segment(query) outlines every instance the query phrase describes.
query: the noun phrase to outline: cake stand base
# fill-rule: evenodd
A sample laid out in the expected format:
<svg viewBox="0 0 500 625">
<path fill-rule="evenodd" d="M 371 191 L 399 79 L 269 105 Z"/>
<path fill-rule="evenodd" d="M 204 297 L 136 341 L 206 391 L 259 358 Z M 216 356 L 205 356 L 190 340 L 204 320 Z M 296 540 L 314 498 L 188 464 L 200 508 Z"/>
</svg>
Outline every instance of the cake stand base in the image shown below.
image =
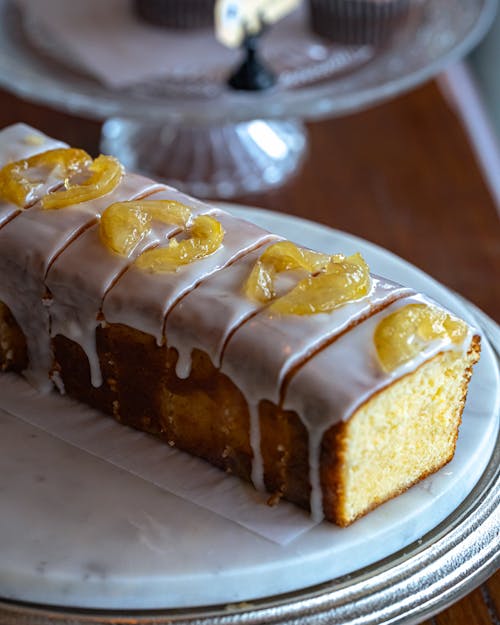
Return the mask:
<svg viewBox="0 0 500 625">
<path fill-rule="evenodd" d="M 270 120 L 258 119 L 237 123 L 229 123 L 219 126 L 161 125 L 121 118 L 111 118 L 104 123 L 102 131 L 101 148 L 103 152 L 114 155 L 130 170 L 142 172 L 198 197 L 231 198 L 250 193 L 258 193 L 281 185 L 298 170 L 306 151 L 307 139 L 304 125 L 298 120 Z"/>
</svg>

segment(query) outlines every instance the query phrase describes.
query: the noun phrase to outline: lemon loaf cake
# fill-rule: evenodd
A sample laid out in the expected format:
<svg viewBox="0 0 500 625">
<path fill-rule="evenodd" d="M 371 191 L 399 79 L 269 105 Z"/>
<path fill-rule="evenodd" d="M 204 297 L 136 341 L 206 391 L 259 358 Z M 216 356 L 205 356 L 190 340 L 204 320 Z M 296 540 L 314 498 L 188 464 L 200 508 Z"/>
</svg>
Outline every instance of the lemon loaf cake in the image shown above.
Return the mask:
<svg viewBox="0 0 500 625">
<path fill-rule="evenodd" d="M 92 157 L 21 124 L 0 131 L 0 369 L 20 373 L 42 392 L 57 390 L 113 416 L 117 421 L 139 429 L 253 483 L 256 488 L 270 493 L 270 504 L 284 498 L 310 511 L 312 515 L 345 526 L 445 465 L 453 456 L 472 367 L 479 357 L 480 339 L 475 330 L 424 295 L 372 274 L 361 255 L 326 254 L 306 249 L 176 190 L 128 172 L 111 156 Z"/>
</svg>

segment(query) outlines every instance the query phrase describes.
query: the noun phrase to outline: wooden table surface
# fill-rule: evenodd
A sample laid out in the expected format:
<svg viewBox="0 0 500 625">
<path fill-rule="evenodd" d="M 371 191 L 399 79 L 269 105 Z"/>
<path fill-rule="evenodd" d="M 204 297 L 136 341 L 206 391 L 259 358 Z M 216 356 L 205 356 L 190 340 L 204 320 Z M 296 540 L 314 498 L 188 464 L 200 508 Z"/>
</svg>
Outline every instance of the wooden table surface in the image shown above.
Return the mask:
<svg viewBox="0 0 500 625">
<path fill-rule="evenodd" d="M 309 125 L 309 152 L 301 171 L 284 187 L 261 195 L 237 198 L 236 201 L 302 216 L 357 235 L 372 241 L 398 254 L 469 299 L 498 321 L 500 317 L 500 224 L 497 211 L 460 121 L 452 111 L 434 81 L 409 94 L 361 113 Z M 94 153 L 98 152 L 99 124 L 69 116 L 21 101 L 0 91 L 0 127 L 18 121 L 25 121 L 56 137 Z M 436 625 L 498 625 L 500 621 L 500 573 L 496 572 L 486 583 L 456 604 L 425 623 Z"/>
</svg>

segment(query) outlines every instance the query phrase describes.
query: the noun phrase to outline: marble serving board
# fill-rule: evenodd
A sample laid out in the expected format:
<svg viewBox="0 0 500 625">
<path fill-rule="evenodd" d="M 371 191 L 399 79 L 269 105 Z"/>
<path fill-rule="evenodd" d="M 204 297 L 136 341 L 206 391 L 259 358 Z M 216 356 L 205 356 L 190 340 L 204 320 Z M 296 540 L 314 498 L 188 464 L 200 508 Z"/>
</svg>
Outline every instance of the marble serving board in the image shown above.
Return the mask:
<svg viewBox="0 0 500 625">
<path fill-rule="evenodd" d="M 6 411 L 0 409 L 0 599 L 85 608 L 139 610 L 235 603 L 297 590 L 358 570 L 408 546 L 442 521 L 463 501 L 480 477 L 492 453 L 498 433 L 499 376 L 496 357 L 484 339 L 482 357 L 471 384 L 455 458 L 444 469 L 344 530 L 323 522 L 287 544 L 279 544 L 210 510 L 64 441 Z M 446 289 L 412 266 L 369 243 L 299 219 L 246 209 L 237 212 L 279 233 L 321 250 L 349 253 L 358 249 L 367 259 L 373 270 L 423 291 L 474 323 L 466 309 Z"/>
</svg>

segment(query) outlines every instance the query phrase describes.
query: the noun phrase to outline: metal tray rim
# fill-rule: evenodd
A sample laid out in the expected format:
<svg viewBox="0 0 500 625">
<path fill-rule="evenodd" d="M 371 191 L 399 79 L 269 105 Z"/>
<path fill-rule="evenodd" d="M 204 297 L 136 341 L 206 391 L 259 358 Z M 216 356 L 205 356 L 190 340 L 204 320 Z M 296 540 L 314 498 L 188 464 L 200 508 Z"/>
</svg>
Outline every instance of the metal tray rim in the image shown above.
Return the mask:
<svg viewBox="0 0 500 625">
<path fill-rule="evenodd" d="M 283 625 L 305 625 L 323 623 L 334 625 L 373 625 L 383 623 L 411 625 L 444 609 L 482 583 L 500 564 L 500 555 L 497 546 L 499 532 L 500 490 L 500 434 L 498 434 L 495 448 L 489 463 L 482 477 L 462 504 L 445 520 L 421 539 L 397 553 L 349 575 L 298 591 L 241 604 L 213 606 L 194 609 L 176 609 L 120 613 L 115 611 L 94 611 L 15 603 L 0 599 L 0 624 L 19 625 L 47 625 L 55 623 L 59 625 L 131 625 L 164 625 L 172 623 L 180 625 L 261 625 L 273 623 Z"/>
</svg>

